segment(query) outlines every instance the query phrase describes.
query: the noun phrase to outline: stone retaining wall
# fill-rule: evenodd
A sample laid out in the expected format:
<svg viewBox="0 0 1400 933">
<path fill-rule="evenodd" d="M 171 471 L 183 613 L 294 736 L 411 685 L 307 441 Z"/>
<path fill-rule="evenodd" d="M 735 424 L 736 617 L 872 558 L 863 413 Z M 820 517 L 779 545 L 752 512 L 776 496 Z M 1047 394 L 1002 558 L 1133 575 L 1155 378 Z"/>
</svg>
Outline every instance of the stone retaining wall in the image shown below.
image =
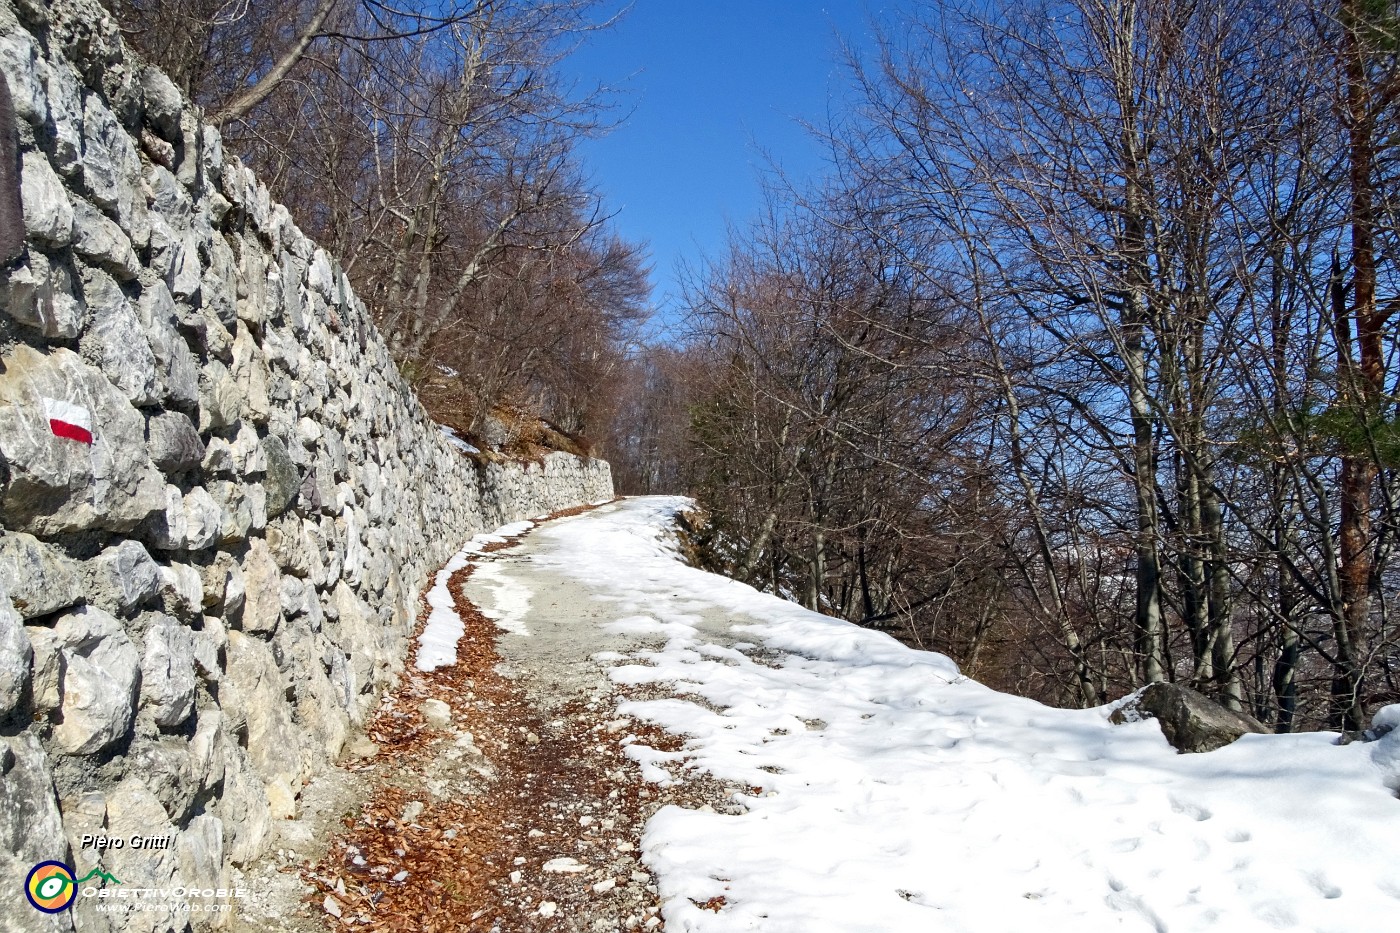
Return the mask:
<svg viewBox="0 0 1400 933">
<path fill-rule="evenodd" d="M 107 914 L 80 899 L 78 911 L 45 915 L 26 905 L 17 884 L 36 862 L 57 858 L 86 874 L 99 852 L 79 846 L 81 834 L 169 836 L 168 849 L 107 849 L 101 862 L 124 886 L 226 888 L 264 847 L 272 820 L 294 814 L 299 786 L 336 756 L 404 660 L 417 594 L 429 574 L 476 531 L 612 495 L 608 464 L 554 453 L 540 465 L 478 465 L 453 448 L 424 413 L 333 257 L 310 241 L 165 78 L 124 51 L 115 25 L 93 0 L 0 0 L 0 62 L 10 101 L 0 100 L 0 132 L 17 152 L 0 170 L 0 221 L 22 204 L 23 234 L 9 225 L 0 237 L 18 244 L 0 276 L 0 631 L 0 927 L 19 929 L 162 929 L 209 925 L 201 915 Z"/>
</svg>

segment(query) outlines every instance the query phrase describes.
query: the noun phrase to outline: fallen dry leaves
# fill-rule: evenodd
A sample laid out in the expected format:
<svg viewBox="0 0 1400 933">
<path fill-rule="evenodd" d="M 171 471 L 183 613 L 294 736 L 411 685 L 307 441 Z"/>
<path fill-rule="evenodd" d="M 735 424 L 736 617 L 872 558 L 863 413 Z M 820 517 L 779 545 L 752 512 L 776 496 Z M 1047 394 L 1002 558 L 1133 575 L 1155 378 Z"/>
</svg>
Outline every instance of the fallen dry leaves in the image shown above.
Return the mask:
<svg viewBox="0 0 1400 933">
<path fill-rule="evenodd" d="M 616 731 L 612 701 L 578 701 L 550 710 L 548 723 L 528 701 L 522 686 L 500 673 L 496 626 L 462 595 L 473 565 L 452 576 L 448 585 L 466 629 L 457 649 L 459 663 L 424 674 L 410 665 L 365 730 L 379 751 L 352 766 L 367 782 L 364 804 L 342 818 L 344 829 L 319 863 L 302 866 L 302 876 L 318 891 L 308 899 L 332 927 L 380 931 L 529 933 L 549 930 L 662 929 L 658 897 L 635 859 L 642 825 L 660 803 L 655 790 L 639 781 Z M 433 729 L 421 710 L 427 699 L 441 700 L 451 711 L 452 727 Z M 659 746 L 679 747 L 680 739 L 631 723 L 627 731 Z M 550 873 L 543 865 L 562 857 L 573 858 L 585 870 Z M 425 599 L 411 645 L 415 644 L 428 616 Z M 487 547 L 488 553 L 512 546 L 514 541 Z M 586 511 L 586 507 L 556 513 L 555 518 Z"/>
</svg>

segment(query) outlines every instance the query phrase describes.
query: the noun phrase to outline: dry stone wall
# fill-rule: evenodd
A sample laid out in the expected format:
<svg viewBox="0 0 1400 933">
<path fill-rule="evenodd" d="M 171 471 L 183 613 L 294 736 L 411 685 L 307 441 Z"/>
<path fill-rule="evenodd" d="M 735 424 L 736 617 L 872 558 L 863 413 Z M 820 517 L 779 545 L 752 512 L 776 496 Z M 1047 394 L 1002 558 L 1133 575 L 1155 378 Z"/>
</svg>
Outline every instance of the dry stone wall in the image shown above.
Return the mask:
<svg viewBox="0 0 1400 933">
<path fill-rule="evenodd" d="M 25 905 L 17 883 L 35 862 L 59 858 L 86 873 L 99 853 L 79 845 L 81 834 L 169 836 L 168 849 L 105 851 L 101 863 L 126 885 L 224 887 L 265 847 L 271 821 L 294 814 L 298 788 L 338 754 L 404 660 L 418 592 L 428 575 L 474 532 L 612 495 L 608 465 L 556 453 L 539 465 L 478 465 L 453 448 L 425 415 L 333 257 L 310 241 L 165 78 L 124 51 L 115 25 L 94 0 L 0 0 L 0 160 L 1 248 L 14 243 L 0 276 L 0 737 L 0 916 L 11 929 L 165 929 L 208 924 L 197 915 L 105 914 L 88 908 L 47 916 Z"/>
</svg>

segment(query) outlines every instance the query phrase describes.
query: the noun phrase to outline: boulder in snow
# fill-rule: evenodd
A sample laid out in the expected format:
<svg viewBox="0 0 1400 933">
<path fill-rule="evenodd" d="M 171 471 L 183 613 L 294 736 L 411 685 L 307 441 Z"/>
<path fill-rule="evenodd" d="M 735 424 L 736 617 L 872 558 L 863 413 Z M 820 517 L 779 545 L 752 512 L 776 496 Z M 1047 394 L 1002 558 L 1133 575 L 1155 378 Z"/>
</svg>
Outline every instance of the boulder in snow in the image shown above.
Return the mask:
<svg viewBox="0 0 1400 933">
<path fill-rule="evenodd" d="M 1230 710 L 1188 687 L 1178 684 L 1156 683 L 1150 685 L 1121 704 L 1110 717 L 1111 722 L 1120 723 L 1152 719 L 1157 720 L 1167 741 L 1180 752 L 1193 753 L 1212 751 L 1231 743 L 1246 733 L 1267 733 L 1267 729 L 1252 717 Z"/>
</svg>

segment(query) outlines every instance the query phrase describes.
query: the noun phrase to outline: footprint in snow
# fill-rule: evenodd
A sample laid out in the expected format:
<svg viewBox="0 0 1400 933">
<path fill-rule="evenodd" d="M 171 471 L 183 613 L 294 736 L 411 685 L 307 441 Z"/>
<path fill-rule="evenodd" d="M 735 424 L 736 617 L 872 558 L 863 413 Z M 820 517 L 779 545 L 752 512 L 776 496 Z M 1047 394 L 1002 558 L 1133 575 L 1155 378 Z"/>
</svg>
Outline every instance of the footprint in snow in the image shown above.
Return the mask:
<svg viewBox="0 0 1400 933">
<path fill-rule="evenodd" d="M 1176 812 L 1186 815 L 1199 822 L 1211 819 L 1213 815 L 1209 809 L 1188 801 L 1184 801 L 1175 797 L 1170 797 L 1171 808 Z"/>
<path fill-rule="evenodd" d="M 1342 897 L 1342 890 L 1328 880 L 1323 872 L 1318 871 L 1306 874 L 1307 879 L 1314 889 L 1326 899 L 1335 899 Z"/>
</svg>

